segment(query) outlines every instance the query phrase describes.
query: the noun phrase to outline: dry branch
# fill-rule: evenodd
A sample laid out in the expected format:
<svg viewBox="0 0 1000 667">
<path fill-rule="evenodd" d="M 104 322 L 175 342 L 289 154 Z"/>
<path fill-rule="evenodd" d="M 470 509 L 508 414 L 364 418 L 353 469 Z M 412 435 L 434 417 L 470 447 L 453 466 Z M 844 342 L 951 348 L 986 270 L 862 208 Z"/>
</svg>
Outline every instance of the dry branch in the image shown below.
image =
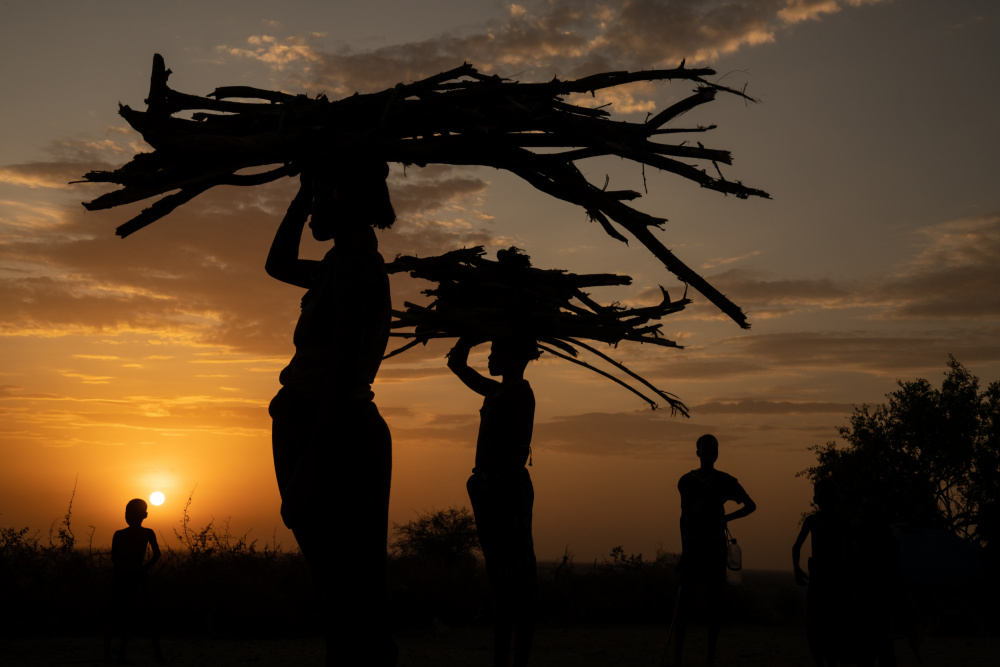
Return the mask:
<svg viewBox="0 0 1000 667">
<path fill-rule="evenodd" d="M 582 340 L 586 339 L 616 346 L 623 340 L 679 348 L 675 342 L 662 337 L 660 318 L 681 311 L 691 301 L 685 297 L 673 302 L 663 289 L 661 303 L 651 307 L 627 308 L 616 303 L 606 306 L 597 303 L 583 289 L 588 288 L 631 284 L 631 277 L 612 274 L 573 274 L 560 270 L 543 270 L 531 266 L 528 257 L 515 248 L 499 251 L 497 261 L 485 259 L 483 248 L 478 246 L 426 258 L 400 257 L 386 266 L 389 273 L 407 272 L 413 277 L 435 282 L 437 286 L 423 291 L 434 300 L 426 306 L 405 302 L 403 311 L 393 310 L 392 336 L 412 339 L 386 356 L 391 357 L 432 339 L 467 336 L 480 340 L 494 340 L 501 337 L 519 336 L 533 338 L 546 351 L 584 366 L 624 386 L 656 408 L 657 402 L 627 382 L 576 358 L 581 348 L 636 381 L 670 406 L 671 411 L 687 415 L 687 408 L 674 395 L 661 391 L 643 378 Z"/>
<path fill-rule="evenodd" d="M 470 64 L 412 83 L 332 101 L 246 87 L 222 87 L 206 98 L 177 92 L 166 85 L 170 73 L 158 53 L 154 58 L 146 112 L 120 105 L 120 113 L 155 151 L 139 154 L 118 170 L 87 172 L 85 181 L 115 183 L 124 187 L 83 204 L 89 210 L 105 209 L 164 195 L 161 199 L 116 230 L 122 238 L 151 223 L 215 185 L 256 185 L 297 173 L 299 163 L 321 156 L 363 151 L 392 162 L 420 165 L 433 163 L 489 166 L 513 172 L 543 192 L 580 206 L 616 240 L 628 241 L 615 224 L 643 243 L 672 272 L 702 294 L 744 328 L 749 326 L 742 310 L 671 253 L 650 230 L 666 220 L 645 214 L 624 203 L 640 195 L 630 191 L 607 191 L 588 182 L 574 163 L 583 158 L 613 155 L 687 178 L 703 187 L 739 197 L 768 197 L 768 193 L 722 177 L 718 164 L 732 164 L 730 152 L 696 145 L 659 143 L 653 139 L 680 132 L 705 132 L 715 127 L 663 128 L 683 113 L 713 100 L 721 92 L 751 99 L 743 92 L 708 82 L 714 70 L 685 68 L 603 73 L 572 81 L 521 83 L 479 73 Z M 641 122 L 612 120 L 608 111 L 569 104 L 564 97 L 635 82 L 688 81 L 696 86 L 693 94 Z M 696 160 L 712 164 L 717 175 L 683 160 Z M 251 174 L 238 172 L 263 168 L 268 171 Z"/>
</svg>

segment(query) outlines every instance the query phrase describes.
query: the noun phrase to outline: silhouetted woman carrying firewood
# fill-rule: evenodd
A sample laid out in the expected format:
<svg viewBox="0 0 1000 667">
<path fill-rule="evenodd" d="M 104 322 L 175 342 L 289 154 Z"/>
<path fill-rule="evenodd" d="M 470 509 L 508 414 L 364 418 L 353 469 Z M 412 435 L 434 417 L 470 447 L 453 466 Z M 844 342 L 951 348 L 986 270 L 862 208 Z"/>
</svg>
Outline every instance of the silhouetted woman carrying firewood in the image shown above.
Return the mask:
<svg viewBox="0 0 1000 667">
<path fill-rule="evenodd" d="M 494 667 L 508 667 L 513 638 L 515 667 L 527 665 L 534 633 L 537 577 L 531 527 L 534 492 L 525 463 L 529 462 L 535 403 L 532 390 L 524 375 L 527 364 L 540 355 L 534 339 L 500 339 L 493 342 L 488 362 L 489 374 L 503 378 L 500 382 L 483 376 L 468 365 L 468 356 L 474 342 L 463 336 L 449 353 L 448 367 L 472 390 L 484 396 L 473 474 L 467 484 L 495 604 Z"/>
<path fill-rule="evenodd" d="M 391 306 L 388 280 L 373 228 L 389 228 L 395 218 L 385 181 L 389 170 L 385 162 L 356 157 L 309 169 L 302 174 L 300 188 L 277 231 L 265 265 L 269 276 L 306 289 L 294 335 L 295 355 L 279 376 L 282 387 L 270 404 L 274 465 L 282 502 L 281 516 L 293 533 L 309 565 L 324 617 L 328 665 L 341 664 L 351 656 L 364 656 L 364 665 L 395 665 L 397 653 L 389 635 L 385 601 L 385 561 L 391 469 L 391 437 L 371 391 L 388 339 Z M 334 247 L 319 261 L 299 258 L 299 245 L 306 218 L 316 241 L 334 241 Z M 337 525 L 330 525 L 331 508 L 336 508 Z"/>
</svg>

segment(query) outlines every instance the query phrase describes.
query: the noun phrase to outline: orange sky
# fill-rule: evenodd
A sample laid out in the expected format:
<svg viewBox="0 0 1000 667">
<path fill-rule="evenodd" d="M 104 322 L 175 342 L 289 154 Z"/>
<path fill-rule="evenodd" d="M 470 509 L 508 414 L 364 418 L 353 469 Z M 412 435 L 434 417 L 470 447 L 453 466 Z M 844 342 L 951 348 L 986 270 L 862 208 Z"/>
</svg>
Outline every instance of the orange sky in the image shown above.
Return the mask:
<svg viewBox="0 0 1000 667">
<path fill-rule="evenodd" d="M 287 358 L 301 291 L 266 277 L 262 261 L 295 184 L 289 181 L 249 190 L 218 188 L 124 241 L 113 230 L 138 209 L 85 214 L 78 202 L 97 195 L 95 186 L 65 185 L 90 169 L 118 166 L 143 146 L 115 114 L 117 100 L 141 108 L 153 51 L 164 53 L 176 90 L 203 94 L 218 85 L 240 84 L 337 95 L 378 89 L 470 61 L 482 70 L 536 81 L 609 69 L 712 64 L 732 87 L 746 83 L 761 105 L 723 98 L 687 115 L 684 122 L 720 125 L 699 140 L 735 154 L 727 176 L 773 193 L 774 201 L 737 201 L 664 174 L 650 174 L 640 209 L 669 218 L 663 242 L 749 312 L 754 329 L 744 333 L 694 294 L 696 305 L 665 320 L 664 333 L 685 345 L 684 351 L 624 345 L 612 354 L 692 407 L 689 421 L 649 410 L 627 391 L 561 361 L 543 358 L 527 371 L 538 401 L 534 449 L 536 551 L 545 560 L 570 549 L 581 563 L 604 556 L 618 543 L 631 553 L 678 549 L 676 478 L 696 465 L 692 442 L 707 431 L 723 442 L 719 466 L 740 478 L 761 509 L 733 527 L 750 567 L 783 568 L 812 491 L 796 473 L 813 462 L 807 447 L 833 439 L 856 403 L 880 401 L 899 378 L 940 380 L 950 352 L 985 382 L 1000 379 L 1000 206 L 991 156 L 1000 142 L 995 117 L 998 9 L 986 2 L 766 2 L 742 13 L 723 3 L 567 2 L 513 4 L 438 2 L 387 17 L 379 1 L 328 8 L 243 3 L 240 17 L 213 5 L 195 29 L 176 16 L 128 10 L 110 17 L 75 8 L 54 19 L 20 2 L 0 29 L 1 87 L 12 92 L 0 134 L 0 346 L 0 524 L 45 530 L 63 514 L 75 483 L 74 524 L 79 538 L 102 546 L 122 523 L 124 502 L 160 489 L 168 499 L 147 521 L 171 545 L 188 494 L 195 524 L 229 519 L 233 532 L 293 545 L 278 517 L 266 408 Z M 380 238 L 384 255 L 433 254 L 465 245 L 524 247 L 539 267 L 632 275 L 632 289 L 596 292 L 599 299 L 649 304 L 662 284 L 677 295 L 684 289 L 642 248 L 612 241 L 578 209 L 546 197 L 509 175 L 486 169 L 394 168 L 389 183 L 400 221 Z M 386 362 L 374 390 L 395 439 L 391 520 L 404 523 L 421 511 L 468 504 L 463 484 L 472 466 L 479 400 L 446 371 L 440 342 Z M 688 93 L 684 86 L 634 86 L 616 100 L 613 109 L 636 120 Z M 591 182 L 642 190 L 642 173 L 614 160 L 581 164 Z M 393 277 L 394 301 L 422 300 L 414 280 Z M 306 252 L 318 258 L 324 249 L 309 240 Z"/>
</svg>

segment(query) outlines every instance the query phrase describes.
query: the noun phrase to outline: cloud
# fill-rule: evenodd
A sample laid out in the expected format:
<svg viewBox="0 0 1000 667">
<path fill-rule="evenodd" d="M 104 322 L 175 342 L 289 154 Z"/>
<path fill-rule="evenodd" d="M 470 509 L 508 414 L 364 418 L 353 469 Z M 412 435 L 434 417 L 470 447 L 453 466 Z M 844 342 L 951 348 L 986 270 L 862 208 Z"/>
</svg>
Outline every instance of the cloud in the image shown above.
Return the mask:
<svg viewBox="0 0 1000 667">
<path fill-rule="evenodd" d="M 230 55 L 255 59 L 281 70 L 290 64 L 304 62 L 318 62 L 321 58 L 302 38 L 281 41 L 270 35 L 255 35 L 247 38 L 247 48 L 235 48 L 223 49 Z M 273 24 L 271 27 L 280 27 Z"/>
<path fill-rule="evenodd" d="M 61 139 L 50 142 L 43 150 L 51 157 L 47 160 L 0 166 L 0 183 L 24 187 L 68 190 L 74 187 L 69 182 L 81 180 L 84 173 L 91 171 L 114 170 L 113 163 L 127 160 L 134 151 L 134 146 L 127 144 L 128 139 L 105 139 L 101 140 L 77 139 Z M 122 134 L 121 128 L 110 128 L 109 133 Z M 129 128 L 125 133 L 130 136 L 138 136 Z"/>
<path fill-rule="evenodd" d="M 724 293 L 732 295 L 753 319 L 772 318 L 809 309 L 819 310 L 852 308 L 862 306 L 867 298 L 860 294 L 857 286 L 847 283 L 840 283 L 828 278 L 783 278 L 773 279 L 761 276 L 760 272 L 744 269 L 732 269 L 709 277 L 709 281 Z"/>
<path fill-rule="evenodd" d="M 577 415 L 558 417 L 550 421 L 535 424 L 532 446 L 539 451 L 550 450 L 571 453 L 596 455 L 677 457 L 676 442 L 692 442 L 703 433 L 705 427 L 682 418 L 672 417 L 662 411 L 641 410 L 632 412 L 612 413 L 591 412 Z M 690 454 L 687 447 L 683 455 Z"/>
<path fill-rule="evenodd" d="M 437 447 L 453 447 L 469 449 L 474 447 L 477 439 L 478 420 L 471 420 L 464 424 L 448 424 L 439 428 L 432 425 L 415 427 L 409 427 L 392 424 L 392 435 L 394 443 L 408 443 L 419 444 L 432 443 Z"/>
<path fill-rule="evenodd" d="M 690 65 L 703 65 L 740 49 L 774 41 L 778 32 L 806 20 L 814 20 L 845 7 L 872 4 L 881 0 L 775 0 L 753 3 L 734 3 L 717 0 L 609 0 L 602 2 L 579 0 L 539 0 L 508 5 L 504 19 L 463 32 L 444 33 L 427 40 L 361 51 L 343 47 L 331 52 L 317 46 L 313 37 L 261 35 L 250 36 L 244 46 L 219 46 L 219 51 L 234 57 L 251 58 L 272 66 L 293 86 L 340 96 L 390 87 L 398 82 L 417 80 L 471 61 L 481 72 L 530 78 L 575 77 L 608 70 L 675 67 L 685 58 Z M 623 98 L 623 106 L 632 111 L 645 110 L 645 101 Z"/>
<path fill-rule="evenodd" d="M 436 367 L 426 368 L 408 368 L 392 367 L 379 370 L 377 381 L 379 383 L 389 383 L 410 380 L 444 376 L 449 375 L 450 371 L 441 364 Z M 409 361 L 413 361 L 413 357 L 407 355 Z M 390 345 L 390 351 L 394 346 Z"/>
<path fill-rule="evenodd" d="M 862 283 L 821 278 L 776 278 L 755 269 L 732 269 L 706 277 L 721 291 L 730 295 L 756 320 L 768 319 L 809 312 L 844 310 L 853 309 L 862 317 L 874 320 L 993 321 L 1000 319 L 1000 290 L 995 289 L 1000 282 L 1000 213 L 948 221 L 918 229 L 909 238 L 900 240 L 915 248 L 912 257 L 891 268 L 882 277 Z M 717 312 L 696 298 L 696 303 L 686 311 L 690 315 L 702 318 L 718 318 Z M 652 301 L 659 296 L 657 288 L 639 293 L 639 300 Z M 726 264 L 723 259 L 714 264 Z"/>
<path fill-rule="evenodd" d="M 392 199 L 397 215 L 424 215 L 436 212 L 456 200 L 481 194 L 487 189 L 489 183 L 471 174 L 462 172 L 448 165 L 431 165 L 422 168 L 418 167 L 407 168 L 405 178 L 393 179 Z"/>
<path fill-rule="evenodd" d="M 726 257 L 714 258 L 701 264 L 701 270 L 708 270 L 742 261 L 760 255 L 760 250 L 755 250 L 735 257 Z"/>
<path fill-rule="evenodd" d="M 266 277 L 263 266 L 272 234 L 294 192 L 294 182 L 287 180 L 251 189 L 215 188 L 149 228 L 125 240 L 114 237 L 113 228 L 138 211 L 136 206 L 88 214 L 77 205 L 45 204 L 47 213 L 43 217 L 36 206 L 12 210 L 2 219 L 0 297 L 4 310 L 0 336 L 54 336 L 140 332 L 193 345 L 220 346 L 256 354 L 287 356 L 302 291 Z M 487 183 L 471 171 L 447 166 L 394 171 L 389 184 L 400 219 L 394 229 L 380 234 L 381 251 L 388 260 L 400 252 L 428 255 L 463 245 L 494 245 L 488 218 L 479 213 Z M 78 175 L 95 166 L 92 162 L 68 163 L 56 160 L 32 166 L 33 182 L 47 182 Z M 393 280 L 396 300 L 418 299 L 422 284 L 401 275 Z M 315 258 L 321 257 L 324 249 L 307 238 L 302 251 Z M 58 143 L 63 153 L 74 153 L 72 140 Z M 84 142 L 77 154 L 93 150 Z M 81 198 L 91 194 L 78 187 L 76 191 Z"/>
<path fill-rule="evenodd" d="M 611 106 L 618 114 L 652 113 L 657 108 L 652 98 L 656 92 L 656 84 L 649 82 L 638 82 L 633 84 L 628 84 L 587 93 L 567 96 L 566 102 L 584 108 L 597 108 Z"/>
<path fill-rule="evenodd" d="M 878 287 L 874 294 L 893 305 L 881 315 L 889 319 L 971 319 L 1000 320 L 1000 249 L 1000 213 L 950 221 L 918 230 L 919 250 L 915 257 L 900 266 L 891 280 Z"/>
<path fill-rule="evenodd" d="M 882 375 L 921 370 L 931 366 L 936 367 L 943 364 L 950 352 L 963 361 L 1000 361 L 1000 342 L 995 328 L 983 330 L 921 331 L 908 335 L 896 335 L 870 331 L 825 333 L 811 332 L 783 333 L 749 337 L 736 344 L 742 356 L 753 358 L 765 368 L 801 368 L 850 370 Z"/>
<path fill-rule="evenodd" d="M 807 402 L 773 401 L 754 399 L 736 399 L 723 401 L 714 401 L 691 406 L 692 413 L 700 415 L 711 414 L 741 414 L 756 415 L 833 413 L 840 414 L 849 414 L 853 408 L 852 404 L 829 402 Z"/>
<path fill-rule="evenodd" d="M 111 165 L 106 163 L 97 163 L 90 161 L 80 161 L 78 162 L 39 162 L 10 165 L 0 167 L 0 183 L 33 188 L 45 188 L 67 190 L 72 189 L 71 181 L 79 181 L 84 173 L 91 170 L 105 170 L 112 169 Z"/>
<path fill-rule="evenodd" d="M 867 4 L 876 4 L 886 0 L 787 0 L 787 6 L 777 12 L 777 16 L 784 22 L 788 24 L 793 24 L 809 20 L 818 20 L 824 15 L 839 12 L 845 6 L 857 7 Z"/>
<path fill-rule="evenodd" d="M 1000 362 L 1000 327 L 957 327 L 949 329 L 911 329 L 903 333 L 876 329 L 835 331 L 805 330 L 770 333 L 748 333 L 691 347 L 674 355 L 651 357 L 638 363 L 626 362 L 630 367 L 658 386 L 679 394 L 682 399 L 688 398 L 693 415 L 706 408 L 710 414 L 766 412 L 806 413 L 838 410 L 836 402 L 811 402 L 809 396 L 823 396 L 822 379 L 855 375 L 892 379 L 937 373 L 951 354 L 967 365 Z M 729 398 L 710 398 L 699 405 L 690 402 L 690 395 L 710 393 L 716 396 L 723 395 Z M 746 388 L 747 395 L 733 395 L 724 383 Z M 770 392 L 766 398 L 759 396 L 765 387 Z"/>
<path fill-rule="evenodd" d="M 35 393 L 26 391 L 24 387 L 6 384 L 0 386 L 0 400 L 8 399 L 31 400 L 49 400 L 62 398 L 56 394 L 43 393 Z"/>
</svg>

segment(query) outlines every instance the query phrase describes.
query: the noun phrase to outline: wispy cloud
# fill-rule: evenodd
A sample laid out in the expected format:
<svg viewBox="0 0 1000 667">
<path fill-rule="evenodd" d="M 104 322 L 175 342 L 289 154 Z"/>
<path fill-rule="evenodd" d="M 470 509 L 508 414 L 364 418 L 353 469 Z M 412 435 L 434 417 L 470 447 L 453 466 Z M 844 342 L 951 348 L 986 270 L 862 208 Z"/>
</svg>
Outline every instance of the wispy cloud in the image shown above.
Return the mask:
<svg viewBox="0 0 1000 667">
<path fill-rule="evenodd" d="M 919 229 L 900 242 L 913 248 L 913 255 L 879 278 L 864 283 L 824 278 L 770 278 L 753 269 L 734 269 L 710 276 L 711 282 L 724 292 L 739 295 L 740 304 L 758 319 L 774 318 L 810 311 L 854 309 L 863 318 L 894 320 L 1000 320 L 1000 290 L 995 289 L 1000 282 L 1000 213 L 948 221 Z"/>
<path fill-rule="evenodd" d="M 95 170 L 106 170 L 113 169 L 113 163 L 125 161 L 135 151 L 133 146 L 129 144 L 129 139 L 136 136 L 131 130 L 126 129 L 127 136 L 95 141 L 87 139 L 61 139 L 50 142 L 43 150 L 51 157 L 46 160 L 20 164 L 0 165 L 0 183 L 33 188 L 57 189 L 66 190 L 72 188 L 71 182 L 80 180 L 85 172 Z M 122 128 L 110 128 L 109 133 L 122 134 Z"/>
<path fill-rule="evenodd" d="M 42 188 L 67 190 L 72 188 L 70 181 L 79 180 L 84 172 L 94 169 L 108 169 L 111 165 L 80 161 L 82 162 L 39 162 L 4 166 L 0 167 L 0 183 L 33 188 Z"/>
<path fill-rule="evenodd" d="M 301 292 L 268 278 L 261 269 L 271 235 L 293 193 L 294 184 L 288 181 L 248 191 L 212 190 L 141 235 L 122 241 L 113 235 L 114 227 L 136 211 L 115 210 L 87 215 L 78 205 L 45 204 L 46 216 L 29 207 L 8 210 L 0 223 L 0 259 L 8 270 L 0 273 L 0 298 L 5 310 L 0 336 L 51 336 L 145 332 L 157 337 L 269 354 L 286 354 Z M 390 184 L 399 219 L 394 229 L 380 235 L 383 254 L 389 259 L 400 253 L 430 255 L 447 248 L 496 242 L 486 230 L 490 220 L 479 212 L 487 183 L 475 175 L 457 168 L 436 166 L 395 172 Z M 32 183 L 48 183 L 78 176 L 96 165 L 90 162 L 69 164 L 56 160 L 23 171 L 32 174 Z M 410 280 L 396 280 L 399 298 L 417 298 L 420 287 Z M 302 247 L 319 257 L 322 251 L 306 239 Z M 73 152 L 73 141 L 59 142 L 62 152 Z M 85 141 L 77 153 L 95 155 Z M 77 186 L 80 197 L 89 195 Z"/>
<path fill-rule="evenodd" d="M 785 23 L 793 24 L 809 20 L 817 20 L 828 14 L 839 12 L 844 6 L 858 7 L 865 4 L 876 4 L 887 0 L 787 0 L 785 7 L 777 12 L 778 18 Z"/>
<path fill-rule="evenodd" d="M 740 414 L 777 415 L 826 413 L 847 414 L 851 412 L 853 406 L 849 404 L 830 402 L 811 402 L 773 401 L 753 399 L 738 399 L 707 402 L 692 406 L 692 411 L 698 415 L 719 414 Z"/>
<path fill-rule="evenodd" d="M 755 3 L 733 3 L 716 0 L 610 0 L 603 2 L 579 0 L 537 0 L 508 5 L 505 20 L 457 34 L 448 32 L 431 39 L 365 51 L 343 48 L 331 53 L 318 47 L 312 37 L 263 35 L 250 36 L 246 44 L 219 46 L 221 53 L 268 63 L 295 85 L 339 95 L 387 87 L 401 81 L 418 79 L 469 61 L 485 72 L 538 78 L 582 76 L 604 70 L 673 67 L 685 59 L 692 65 L 702 65 L 743 48 L 774 41 L 780 31 L 806 20 L 817 19 L 846 7 L 873 4 L 882 0 L 773 0 Z M 642 102 L 625 101 L 637 110 Z"/>
<path fill-rule="evenodd" d="M 704 362 L 721 371 L 726 367 L 727 357 L 732 361 L 732 375 L 741 374 L 752 368 L 761 378 L 775 372 L 802 371 L 851 371 L 883 376 L 906 374 L 942 365 L 950 352 L 963 361 L 1000 361 L 1000 341 L 997 337 L 997 328 L 989 329 L 963 329 L 913 332 L 905 334 L 896 334 L 879 331 L 796 332 L 755 335 L 724 340 Z M 671 364 L 663 371 L 669 377 L 682 373 L 688 377 L 696 378 L 701 376 L 699 360 L 692 360 L 685 363 Z"/>
<path fill-rule="evenodd" d="M 876 291 L 876 295 L 894 304 L 884 314 L 885 318 L 904 319 L 963 319 L 1000 320 L 1000 249 L 1000 213 L 951 221 L 927 227 L 918 232 L 918 254 L 898 268 L 893 278 Z"/>
<path fill-rule="evenodd" d="M 638 410 L 633 412 L 609 413 L 595 412 L 559 417 L 549 421 L 536 424 L 533 439 L 540 451 L 549 449 L 568 453 L 600 455 L 665 457 L 690 456 L 690 443 L 704 432 L 705 426 L 687 420 L 672 418 L 663 411 Z M 682 453 L 678 451 L 676 443 L 685 443 L 686 447 Z"/>
<path fill-rule="evenodd" d="M 733 257 L 726 257 L 714 258 L 700 265 L 702 270 L 708 270 L 736 263 L 750 258 L 760 256 L 760 250 L 756 250 Z"/>
</svg>

